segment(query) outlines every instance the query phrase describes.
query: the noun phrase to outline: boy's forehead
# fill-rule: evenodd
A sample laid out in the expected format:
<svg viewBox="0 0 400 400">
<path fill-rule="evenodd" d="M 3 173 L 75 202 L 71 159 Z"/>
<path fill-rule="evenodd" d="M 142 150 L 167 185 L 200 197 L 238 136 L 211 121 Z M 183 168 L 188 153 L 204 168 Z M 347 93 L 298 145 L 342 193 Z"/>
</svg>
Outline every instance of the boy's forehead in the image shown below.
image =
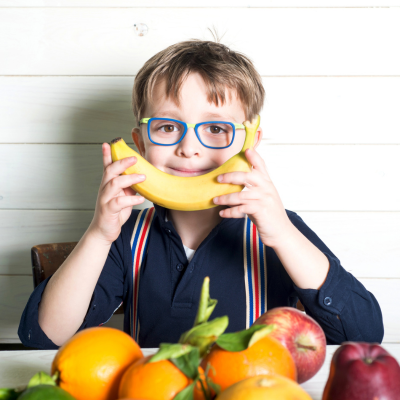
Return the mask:
<svg viewBox="0 0 400 400">
<path fill-rule="evenodd" d="M 160 79 L 155 86 L 153 90 L 152 95 L 146 104 L 144 117 L 171 117 L 179 119 L 185 113 L 195 114 L 204 118 L 222 118 L 236 121 L 243 122 L 245 118 L 245 111 L 242 103 L 238 96 L 236 91 L 228 87 L 225 88 L 225 101 L 222 105 L 221 99 L 218 99 L 218 104 L 210 100 L 207 86 L 199 74 L 191 73 L 181 86 L 178 96 L 174 96 L 174 93 L 167 93 L 165 79 Z"/>
</svg>

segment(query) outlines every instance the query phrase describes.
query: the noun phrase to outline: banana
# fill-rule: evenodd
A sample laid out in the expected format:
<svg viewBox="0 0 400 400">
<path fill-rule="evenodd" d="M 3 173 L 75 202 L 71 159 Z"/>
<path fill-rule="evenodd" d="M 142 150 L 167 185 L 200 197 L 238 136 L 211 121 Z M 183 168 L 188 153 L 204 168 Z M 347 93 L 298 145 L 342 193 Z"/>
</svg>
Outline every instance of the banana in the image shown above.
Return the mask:
<svg viewBox="0 0 400 400">
<path fill-rule="evenodd" d="M 113 162 L 129 157 L 134 156 L 137 158 L 137 163 L 126 170 L 123 174 L 144 174 L 146 177 L 145 181 L 132 185 L 133 189 L 150 201 L 169 209 L 187 211 L 193 211 L 207 209 L 218 206 L 212 202 L 214 197 L 242 191 L 245 186 L 226 183 L 219 183 L 216 178 L 222 174 L 236 171 L 251 172 L 251 166 L 244 154 L 245 150 L 253 145 L 256 132 L 260 122 L 260 118 L 258 114 L 251 123 L 248 121 L 244 122 L 246 134 L 246 138 L 243 147 L 240 152 L 232 157 L 219 167 L 212 171 L 206 174 L 193 177 L 185 177 L 170 175 L 156 168 L 135 151 L 128 146 L 122 138 L 117 138 L 111 141 L 111 153 Z"/>
</svg>

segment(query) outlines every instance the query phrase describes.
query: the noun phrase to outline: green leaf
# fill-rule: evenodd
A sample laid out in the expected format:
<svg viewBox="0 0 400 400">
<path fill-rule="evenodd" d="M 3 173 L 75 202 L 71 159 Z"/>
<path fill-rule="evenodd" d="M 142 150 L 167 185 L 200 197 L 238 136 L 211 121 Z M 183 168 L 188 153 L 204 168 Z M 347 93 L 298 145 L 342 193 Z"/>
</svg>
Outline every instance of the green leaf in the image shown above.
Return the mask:
<svg viewBox="0 0 400 400">
<path fill-rule="evenodd" d="M 217 339 L 226 329 L 229 323 L 229 319 L 228 316 L 221 316 L 223 317 L 216 318 L 211 321 L 202 323 L 192 328 L 188 331 L 182 334 L 181 338 L 179 339 L 179 343 L 185 343 L 199 348 L 201 356 L 204 356 L 208 351 L 210 347 Z"/>
<path fill-rule="evenodd" d="M 198 309 L 194 324 L 196 326 L 205 322 L 206 322 L 212 313 L 218 301 L 210 298 L 209 293 L 209 285 L 210 281 L 209 277 L 205 277 L 202 286 Z"/>
<path fill-rule="evenodd" d="M 153 355 L 148 362 L 154 362 L 174 358 L 178 358 L 183 355 L 191 352 L 193 348 L 190 344 L 177 344 L 161 343 L 158 352 Z"/>
<path fill-rule="evenodd" d="M 27 388 L 28 388 L 42 384 L 56 386 L 56 384 L 53 378 L 46 373 L 42 371 L 40 371 L 31 378 L 27 386 Z"/>
<path fill-rule="evenodd" d="M 248 329 L 241 331 L 233 333 L 227 333 L 223 334 L 217 339 L 216 343 L 222 348 L 228 351 L 242 351 L 246 349 L 255 343 L 262 338 L 268 335 L 275 327 L 273 324 L 269 325 L 261 324 L 259 325 L 253 325 Z"/>
<path fill-rule="evenodd" d="M 19 391 L 14 390 L 16 389 L 7 388 L 1 388 L 0 391 L 0 400 L 14 400 L 22 393 Z"/>
<path fill-rule="evenodd" d="M 195 379 L 199 377 L 198 369 L 200 362 L 200 356 L 198 348 L 194 347 L 191 352 L 183 355 L 178 358 L 172 358 L 171 360 L 187 377 L 191 379 Z"/>
<path fill-rule="evenodd" d="M 194 390 L 196 383 L 196 381 L 193 382 L 193 383 L 189 385 L 178 393 L 173 399 L 174 400 L 194 400 Z"/>
</svg>

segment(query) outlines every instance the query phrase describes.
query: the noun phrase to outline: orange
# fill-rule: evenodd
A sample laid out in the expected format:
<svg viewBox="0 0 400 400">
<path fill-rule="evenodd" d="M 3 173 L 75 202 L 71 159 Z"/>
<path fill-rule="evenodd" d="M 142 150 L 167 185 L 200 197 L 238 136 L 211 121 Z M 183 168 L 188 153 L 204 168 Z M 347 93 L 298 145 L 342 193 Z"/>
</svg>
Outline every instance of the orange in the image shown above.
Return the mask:
<svg viewBox="0 0 400 400">
<path fill-rule="evenodd" d="M 225 350 L 215 344 L 211 349 L 209 353 L 203 360 L 201 364 L 205 370 L 208 362 L 211 366 L 207 374 L 215 384 L 220 385 L 221 391 L 233 384 L 239 381 L 252 376 L 276 373 L 296 381 L 297 377 L 297 372 L 295 363 L 289 351 L 276 339 L 269 336 L 265 336 L 248 348 L 242 351 L 233 352 Z"/>
<path fill-rule="evenodd" d="M 163 360 L 151 363 L 147 362 L 152 356 L 147 356 L 133 363 L 125 372 L 121 380 L 119 390 L 119 398 L 125 398 L 155 400 L 172 400 L 176 394 L 188 386 L 192 381 L 169 360 Z M 204 398 L 199 381 L 194 392 L 194 400 L 203 400 Z M 200 375 L 204 371 L 199 368 Z"/>
<path fill-rule="evenodd" d="M 113 400 L 117 398 L 119 383 L 123 373 L 133 362 L 143 357 L 140 347 L 128 334 L 116 329 L 107 327 L 95 327 L 85 329 L 77 333 L 60 347 L 52 363 L 51 374 L 59 370 L 59 378 L 58 385 L 68 392 L 78 400 Z"/>
<path fill-rule="evenodd" d="M 283 376 L 276 374 L 272 374 L 268 375 L 261 375 L 247 378 L 231 386 L 222 392 L 215 400 L 262 400 L 266 399 L 271 400 L 312 400 L 311 396 L 297 383 Z"/>
</svg>

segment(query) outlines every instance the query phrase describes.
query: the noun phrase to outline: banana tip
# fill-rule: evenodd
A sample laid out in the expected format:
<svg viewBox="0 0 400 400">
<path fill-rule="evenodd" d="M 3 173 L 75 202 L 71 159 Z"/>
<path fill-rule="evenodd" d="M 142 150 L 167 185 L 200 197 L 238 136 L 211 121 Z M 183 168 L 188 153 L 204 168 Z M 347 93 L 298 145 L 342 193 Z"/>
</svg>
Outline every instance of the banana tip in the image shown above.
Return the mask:
<svg viewBox="0 0 400 400">
<path fill-rule="evenodd" d="M 114 144 L 122 140 L 122 138 L 120 137 L 118 137 L 114 139 L 111 141 L 111 144 Z"/>
</svg>

